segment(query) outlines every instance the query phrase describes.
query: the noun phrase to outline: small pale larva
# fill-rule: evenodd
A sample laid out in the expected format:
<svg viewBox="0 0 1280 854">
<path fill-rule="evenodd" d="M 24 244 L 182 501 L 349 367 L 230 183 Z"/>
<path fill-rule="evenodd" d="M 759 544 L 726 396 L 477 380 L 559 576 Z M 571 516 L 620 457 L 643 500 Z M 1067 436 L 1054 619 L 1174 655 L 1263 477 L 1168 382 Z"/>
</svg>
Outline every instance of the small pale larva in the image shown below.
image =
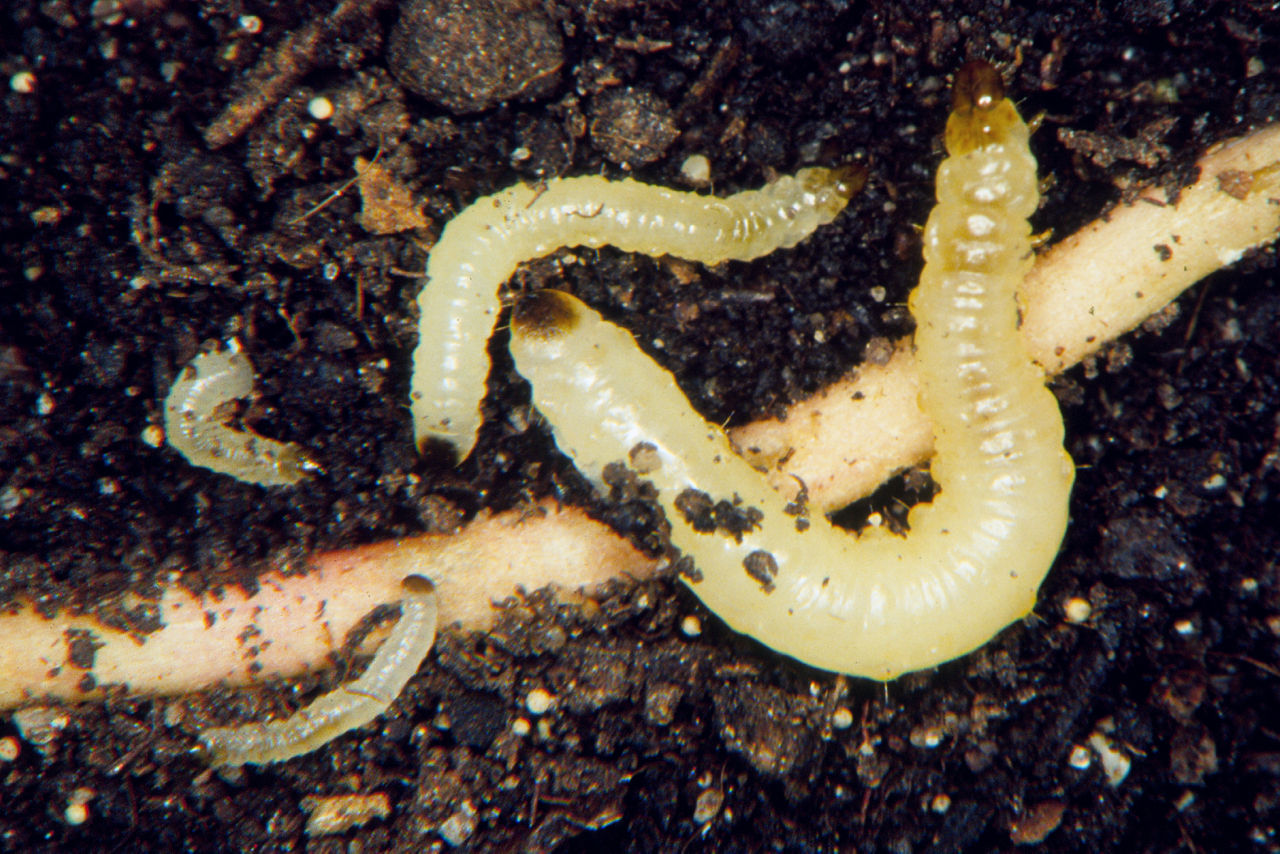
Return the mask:
<svg viewBox="0 0 1280 854">
<path fill-rule="evenodd" d="M 211 765 L 234 766 L 284 761 L 315 750 L 348 731 L 368 723 L 387 709 L 417 670 L 433 645 L 437 621 L 437 605 L 434 587 L 428 579 L 414 575 L 404 579 L 400 618 L 362 675 L 357 679 L 321 696 L 286 719 L 248 724 L 240 726 L 210 728 L 200 733 L 198 739 Z"/>
<path fill-rule="evenodd" d="M 489 368 L 486 347 L 501 309 L 498 290 L 520 264 L 562 247 L 607 245 L 656 256 L 666 254 L 711 265 L 729 260 L 749 260 L 801 242 L 818 227 L 832 221 L 861 186 L 866 174 L 856 169 L 807 168 L 762 188 L 722 198 L 675 191 L 630 180 L 612 181 L 596 176 L 551 180 L 537 187 L 519 184 L 475 202 L 449 222 L 429 255 L 426 284 L 419 295 L 419 341 L 414 354 L 411 401 L 416 442 L 444 440 L 464 459 L 474 445 L 481 420 L 480 405 Z"/>
<path fill-rule="evenodd" d="M 223 350 L 206 350 L 180 370 L 165 400 L 165 429 L 168 443 L 191 463 L 247 482 L 265 486 L 292 486 L 317 468 L 298 445 L 271 440 L 248 430 L 235 430 L 225 424 L 218 410 L 229 402 L 252 394 L 255 370 L 236 339 L 231 339 Z"/>
<path fill-rule="evenodd" d="M 705 604 L 738 630 L 815 667 L 885 680 L 966 654 L 1030 611 L 1066 529 L 1073 468 L 1062 446 L 1063 425 L 1055 400 L 1019 338 L 1015 292 L 1032 261 L 1028 216 L 1036 209 L 1038 188 L 1027 128 L 1003 93 L 998 73 L 989 64 L 975 62 L 959 70 L 946 138 L 949 157 L 939 166 L 938 203 L 925 227 L 925 269 L 910 302 L 917 321 L 915 348 L 922 384 L 921 401 L 937 432 L 932 472 L 942 491 L 931 504 L 913 509 L 906 539 L 876 528 L 853 537 L 821 519 L 805 519 L 732 450 L 724 433 L 694 412 L 672 377 L 639 349 L 630 335 L 567 294 L 543 290 L 517 307 L 512 326 L 511 351 L 562 451 L 599 484 L 606 466 L 620 462 L 654 486 L 671 528 L 671 540 L 697 567 L 687 582 Z"/>
</svg>

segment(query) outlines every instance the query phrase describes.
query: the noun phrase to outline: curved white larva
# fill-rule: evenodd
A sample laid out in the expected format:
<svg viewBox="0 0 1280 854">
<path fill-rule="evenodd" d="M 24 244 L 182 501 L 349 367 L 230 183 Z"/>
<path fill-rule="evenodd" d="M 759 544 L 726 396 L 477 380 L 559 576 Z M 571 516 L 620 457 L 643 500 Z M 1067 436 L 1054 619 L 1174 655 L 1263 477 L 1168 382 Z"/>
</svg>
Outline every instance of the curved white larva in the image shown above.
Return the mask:
<svg viewBox="0 0 1280 854">
<path fill-rule="evenodd" d="M 552 180 L 541 186 L 519 184 L 473 203 L 449 222 L 428 257 L 427 282 L 419 296 L 419 341 L 415 352 L 410 400 L 417 444 L 433 438 L 451 442 L 463 459 L 471 452 L 481 420 L 480 407 L 489 368 L 486 347 L 500 310 L 498 290 L 520 264 L 561 247 L 610 245 L 655 256 L 667 254 L 708 264 L 754 258 L 797 243 L 834 218 L 861 184 L 854 171 L 807 168 L 758 190 L 721 198 L 674 191 L 629 180 L 612 181 L 596 176 Z"/>
<path fill-rule="evenodd" d="M 401 616 L 365 671 L 359 678 L 319 697 L 287 719 L 227 727 L 209 728 L 197 737 L 213 766 L 233 766 L 279 762 L 313 751 L 348 731 L 368 723 L 386 710 L 415 673 L 433 645 L 437 622 L 437 604 L 433 585 L 422 576 L 410 576 L 404 580 L 404 597 L 400 600 Z"/>
<path fill-rule="evenodd" d="M 970 652 L 1029 611 L 1064 535 L 1073 470 L 1062 446 L 1063 426 L 1055 401 L 1018 338 L 1015 290 L 1031 260 L 1027 216 L 1036 208 L 1037 182 L 1025 126 L 1009 105 L 1014 121 L 997 140 L 949 158 L 938 172 L 938 204 L 926 227 L 926 267 L 912 301 L 923 404 L 938 433 L 932 472 L 943 490 L 931 504 L 913 509 L 906 539 L 875 528 L 855 537 L 821 519 L 801 519 L 753 468 L 734 453 L 723 432 L 694 412 L 670 375 L 642 352 L 630 335 L 570 296 L 544 290 L 516 310 L 511 347 L 518 369 L 532 383 L 534 402 L 552 426 L 559 448 L 598 483 L 605 465 L 621 461 L 655 486 L 671 528 L 671 542 L 697 566 L 690 588 L 732 627 L 812 666 L 884 680 Z"/>
<path fill-rule="evenodd" d="M 313 466 L 298 445 L 268 439 L 250 431 L 235 430 L 225 425 L 217 410 L 222 404 L 251 395 L 255 375 L 254 368 L 236 340 L 232 339 L 222 351 L 203 352 L 180 370 L 165 400 L 165 430 L 168 443 L 192 464 L 263 486 L 288 486 L 300 481 Z"/>
</svg>

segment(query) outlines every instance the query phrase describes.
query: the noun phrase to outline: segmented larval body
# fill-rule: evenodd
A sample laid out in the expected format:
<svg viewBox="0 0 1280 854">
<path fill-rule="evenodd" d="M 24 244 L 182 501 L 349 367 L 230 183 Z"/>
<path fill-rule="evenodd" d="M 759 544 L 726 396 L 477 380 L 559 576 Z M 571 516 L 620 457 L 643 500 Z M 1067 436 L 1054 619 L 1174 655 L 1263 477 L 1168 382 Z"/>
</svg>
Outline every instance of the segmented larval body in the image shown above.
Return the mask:
<svg viewBox="0 0 1280 854">
<path fill-rule="evenodd" d="M 264 438 L 251 430 L 236 430 L 227 426 L 219 409 L 232 401 L 247 397 L 252 393 L 255 376 L 254 368 L 237 340 L 231 339 L 224 349 L 205 350 L 180 370 L 165 400 L 165 428 L 167 442 L 191 463 L 247 482 L 265 486 L 291 486 L 317 468 L 298 445 Z"/>
<path fill-rule="evenodd" d="M 924 408 L 935 424 L 937 452 L 931 469 L 942 490 L 931 504 L 913 509 L 906 538 L 875 527 L 856 537 L 785 502 L 730 446 L 723 432 L 694 412 L 670 375 L 639 350 L 631 336 L 568 295 L 544 291 L 516 310 L 511 348 L 519 371 L 531 381 L 535 403 L 553 427 L 557 444 L 597 484 L 607 464 L 621 462 L 653 485 L 670 524 L 670 539 L 697 567 L 687 580 L 692 590 L 732 627 L 812 666 L 883 680 L 970 652 L 1029 611 L 1065 532 L 1073 469 L 1062 447 L 1063 427 L 1055 400 L 1018 339 L 1015 291 L 1032 260 L 1027 218 L 1037 205 L 1037 181 L 1026 126 L 1001 95 L 995 70 L 986 65 L 962 69 L 947 134 L 949 156 L 938 173 L 938 206 L 925 227 L 926 267 L 912 300 Z"/>
<path fill-rule="evenodd" d="M 807 168 L 762 188 L 722 198 L 675 191 L 630 180 L 612 181 L 596 176 L 551 180 L 540 186 L 519 184 L 473 203 L 449 222 L 429 255 L 426 284 L 419 295 L 419 342 L 414 354 L 411 402 L 416 442 L 434 438 L 452 443 L 461 458 L 471 452 L 481 420 L 480 406 L 489 369 L 486 347 L 501 308 L 497 291 L 520 264 L 563 247 L 609 245 L 655 256 L 667 254 L 711 265 L 728 260 L 749 260 L 798 243 L 820 226 L 835 218 L 861 183 L 851 170 Z"/>
<path fill-rule="evenodd" d="M 323 695 L 285 719 L 206 729 L 197 736 L 212 766 L 233 766 L 279 762 L 313 751 L 348 731 L 368 723 L 384 712 L 402 691 L 432 647 L 437 627 L 437 606 L 434 588 L 428 580 L 419 576 L 408 576 L 404 582 L 404 596 L 400 602 L 401 616 L 363 674 L 357 679 Z"/>
</svg>

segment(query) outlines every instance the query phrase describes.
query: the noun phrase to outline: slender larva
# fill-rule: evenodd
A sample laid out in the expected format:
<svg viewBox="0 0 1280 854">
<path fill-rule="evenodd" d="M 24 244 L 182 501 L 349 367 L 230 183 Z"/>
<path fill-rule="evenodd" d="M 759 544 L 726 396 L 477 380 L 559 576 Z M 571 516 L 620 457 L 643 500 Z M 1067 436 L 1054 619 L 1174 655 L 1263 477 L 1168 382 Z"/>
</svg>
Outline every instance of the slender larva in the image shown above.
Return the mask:
<svg viewBox="0 0 1280 854">
<path fill-rule="evenodd" d="M 998 74 L 987 64 L 970 64 L 959 71 L 946 137 L 949 156 L 938 172 L 938 204 L 925 227 L 926 267 L 910 302 L 917 318 L 916 349 L 922 383 L 921 402 L 936 428 L 936 451 L 932 471 L 943 491 L 930 505 L 914 508 L 906 539 L 876 528 L 854 537 L 784 501 L 759 473 L 734 453 L 723 432 L 694 412 L 670 375 L 645 355 L 630 336 L 569 295 L 544 290 L 516 308 L 511 345 L 518 369 L 532 384 L 535 403 L 552 426 L 560 449 L 598 483 L 605 465 L 620 461 L 654 485 L 671 528 L 671 541 L 697 565 L 688 583 L 701 600 L 736 629 L 813 666 L 882 680 L 935 665 L 972 650 L 1030 610 L 1064 535 L 1073 469 L 1062 446 L 1063 426 L 1055 401 L 1018 337 L 1015 290 L 1032 261 L 1027 218 L 1037 205 L 1037 178 L 1026 126 L 1002 94 Z"/>
<path fill-rule="evenodd" d="M 248 430 L 242 431 L 227 427 L 218 411 L 225 403 L 251 395 L 255 375 L 254 368 L 237 341 L 233 338 L 224 349 L 203 352 L 180 370 L 165 400 L 165 426 L 167 441 L 192 464 L 263 486 L 283 486 L 295 484 L 315 468 L 298 445 L 271 440 Z"/>
<path fill-rule="evenodd" d="M 723 198 L 679 192 L 630 180 L 612 181 L 596 176 L 551 180 L 537 187 L 519 184 L 473 203 L 448 223 L 428 259 L 427 284 L 419 294 L 419 342 L 414 353 L 411 404 L 417 444 L 433 438 L 449 442 L 464 459 L 473 447 L 481 420 L 480 406 L 489 367 L 485 348 L 500 310 L 498 290 L 520 264 L 561 247 L 610 245 L 655 256 L 667 254 L 707 264 L 752 259 L 800 242 L 820 226 L 833 220 L 860 186 L 865 175 L 853 169 L 807 168 L 762 188 Z"/>
<path fill-rule="evenodd" d="M 365 671 L 359 678 L 319 697 L 287 719 L 247 724 L 242 726 L 210 728 L 199 734 L 198 739 L 212 766 L 233 766 L 279 762 L 313 751 L 346 732 L 370 722 L 388 708 L 414 674 L 433 645 L 437 621 L 437 604 L 433 585 L 424 577 L 413 575 L 403 580 L 403 597 L 400 601 L 401 616 Z"/>
</svg>

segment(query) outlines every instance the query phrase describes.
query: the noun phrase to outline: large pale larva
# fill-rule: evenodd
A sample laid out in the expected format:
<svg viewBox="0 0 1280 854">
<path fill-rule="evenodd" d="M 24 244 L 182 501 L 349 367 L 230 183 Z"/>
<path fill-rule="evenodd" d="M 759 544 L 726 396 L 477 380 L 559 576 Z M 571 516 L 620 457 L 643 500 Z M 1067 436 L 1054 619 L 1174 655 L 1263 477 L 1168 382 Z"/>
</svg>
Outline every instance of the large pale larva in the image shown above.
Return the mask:
<svg viewBox="0 0 1280 854">
<path fill-rule="evenodd" d="M 561 247 L 609 245 L 654 256 L 667 254 L 712 265 L 727 260 L 749 260 L 797 243 L 840 213 L 865 176 L 852 169 L 807 168 L 762 188 L 722 198 L 683 193 L 630 180 L 612 181 L 596 176 L 551 180 L 540 186 L 517 185 L 473 203 L 448 223 L 428 259 L 427 283 L 419 295 L 419 342 L 414 353 L 411 403 L 416 441 L 439 439 L 450 443 L 464 459 L 473 447 L 481 420 L 480 405 L 489 368 L 486 348 L 500 309 L 498 290 L 520 264 Z"/>
<path fill-rule="evenodd" d="M 812 666 L 884 680 L 965 654 L 1029 611 L 1065 533 L 1073 468 L 1062 447 L 1063 427 L 1056 403 L 1018 336 L 1015 291 L 1032 260 L 1027 218 L 1037 205 L 1037 179 L 1026 127 L 1002 92 L 997 72 L 985 63 L 961 68 L 946 136 L 949 155 L 937 175 L 938 203 L 925 228 L 926 266 L 910 304 L 918 322 L 915 343 L 922 385 L 921 400 L 938 434 L 932 471 L 942 490 L 931 504 L 913 509 L 906 539 L 876 528 L 854 537 L 784 501 L 755 470 L 733 452 L 723 432 L 693 411 L 671 376 L 639 350 L 631 336 L 568 295 L 544 290 L 516 308 L 511 346 L 518 370 L 531 382 L 535 403 L 554 429 L 557 444 L 583 472 L 599 481 L 606 466 L 619 461 L 655 486 L 671 528 L 671 540 L 697 567 L 688 582 L 694 592 L 732 627 Z"/>
<path fill-rule="evenodd" d="M 315 750 L 348 731 L 367 724 L 387 709 L 415 673 L 433 645 L 437 622 L 437 605 L 433 584 L 422 576 L 408 576 L 403 583 L 404 595 L 400 602 L 401 616 L 365 671 L 359 678 L 319 697 L 287 719 L 247 724 L 242 726 L 209 728 L 198 735 L 198 739 L 211 765 L 234 766 L 284 761 Z"/>
<path fill-rule="evenodd" d="M 248 430 L 237 430 L 227 427 L 219 409 L 231 401 L 246 397 L 252 393 L 255 374 L 253 366 L 236 340 L 231 339 L 224 350 L 212 350 L 201 353 L 179 372 L 165 400 L 165 430 L 168 443 L 191 463 L 248 482 L 266 486 L 292 486 L 316 468 L 298 445 L 271 440 Z"/>
</svg>

